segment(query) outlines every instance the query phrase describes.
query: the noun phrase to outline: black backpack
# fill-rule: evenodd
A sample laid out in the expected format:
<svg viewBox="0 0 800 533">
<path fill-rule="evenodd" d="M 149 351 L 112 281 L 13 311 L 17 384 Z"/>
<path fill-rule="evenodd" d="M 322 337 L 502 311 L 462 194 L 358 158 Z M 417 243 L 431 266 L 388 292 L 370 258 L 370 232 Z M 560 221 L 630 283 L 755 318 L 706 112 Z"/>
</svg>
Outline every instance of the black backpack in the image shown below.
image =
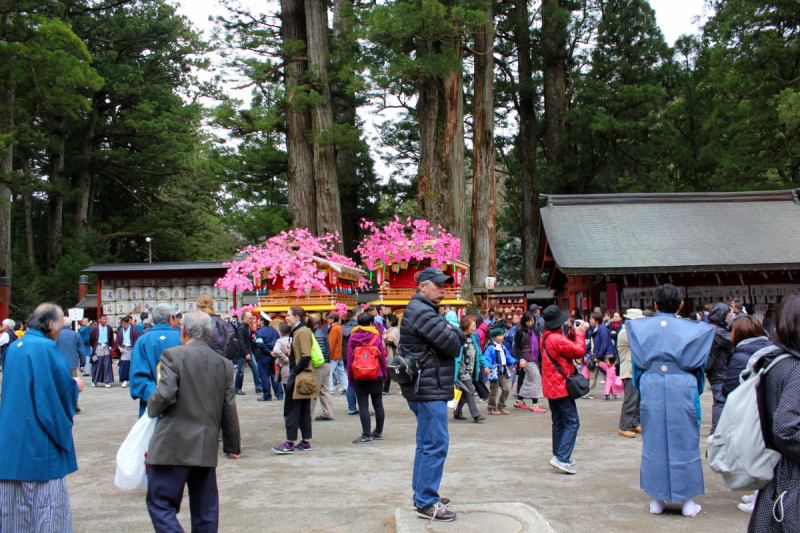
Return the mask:
<svg viewBox="0 0 800 533">
<path fill-rule="evenodd" d="M 232 361 L 237 360 L 238 344 L 235 330 L 232 324 L 225 322 L 222 318 L 217 315 L 210 315 L 215 323 L 214 333 L 208 342 L 209 346 L 220 355 Z"/>
</svg>

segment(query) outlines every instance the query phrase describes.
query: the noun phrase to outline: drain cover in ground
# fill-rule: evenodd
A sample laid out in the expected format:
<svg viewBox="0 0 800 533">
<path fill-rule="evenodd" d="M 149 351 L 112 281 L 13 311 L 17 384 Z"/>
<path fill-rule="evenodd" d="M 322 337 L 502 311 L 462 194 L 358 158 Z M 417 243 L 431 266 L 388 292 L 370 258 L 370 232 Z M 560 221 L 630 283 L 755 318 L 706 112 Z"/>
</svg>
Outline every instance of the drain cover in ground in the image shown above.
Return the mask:
<svg viewBox="0 0 800 533">
<path fill-rule="evenodd" d="M 397 533 L 484 533 L 488 531 L 495 533 L 554 533 L 554 531 L 544 518 L 533 508 L 521 503 L 494 503 L 492 504 L 453 505 L 448 508 L 457 513 L 457 519 L 453 522 L 433 522 L 419 518 L 413 510 L 409 509 L 398 508 L 396 512 Z"/>
</svg>

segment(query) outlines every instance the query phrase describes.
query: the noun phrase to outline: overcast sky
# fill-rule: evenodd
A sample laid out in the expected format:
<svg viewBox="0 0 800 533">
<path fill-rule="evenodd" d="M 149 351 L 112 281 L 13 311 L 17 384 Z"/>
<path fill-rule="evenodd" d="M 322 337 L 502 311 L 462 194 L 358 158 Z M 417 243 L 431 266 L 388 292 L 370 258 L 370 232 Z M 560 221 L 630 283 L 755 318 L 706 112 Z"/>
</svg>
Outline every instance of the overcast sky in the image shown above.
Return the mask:
<svg viewBox="0 0 800 533">
<path fill-rule="evenodd" d="M 656 12 L 657 20 L 668 43 L 672 45 L 677 38 L 683 34 L 699 32 L 699 27 L 694 21 L 704 14 L 704 0 L 650 0 L 650 4 Z M 219 5 L 218 0 L 185 0 L 178 11 L 189 18 L 198 29 L 204 31 L 204 37 L 209 38 L 214 24 L 209 21 L 209 17 L 213 17 L 224 13 L 224 9 Z M 365 133 L 373 152 L 377 173 L 383 177 L 387 177 L 392 173 L 379 157 L 374 124 L 382 122 L 390 117 L 385 115 L 377 116 L 368 110 L 361 108 L 358 115 L 365 121 Z M 254 10 L 262 9 L 277 10 L 280 2 L 267 0 L 240 0 L 241 4 Z M 235 83 L 223 88 L 234 97 L 249 102 L 251 89 L 233 91 Z"/>
</svg>

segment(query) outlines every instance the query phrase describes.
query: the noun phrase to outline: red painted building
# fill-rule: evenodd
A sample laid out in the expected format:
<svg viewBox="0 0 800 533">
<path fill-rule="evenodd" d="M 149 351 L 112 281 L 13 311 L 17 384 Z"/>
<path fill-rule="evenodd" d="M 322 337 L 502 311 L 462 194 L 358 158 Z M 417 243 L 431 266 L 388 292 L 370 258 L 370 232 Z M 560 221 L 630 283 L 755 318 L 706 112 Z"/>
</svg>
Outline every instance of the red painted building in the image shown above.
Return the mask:
<svg viewBox="0 0 800 533">
<path fill-rule="evenodd" d="M 748 312 L 760 317 L 787 296 L 800 293 L 800 203 L 797 190 L 724 193 L 685 193 L 549 196 L 547 206 L 541 209 L 538 264 L 561 309 L 568 310 L 576 308 L 590 311 L 595 307 L 617 310 L 632 307 L 653 310 L 653 290 L 658 284 L 671 283 L 681 289 L 685 297 L 685 314 L 701 306 L 738 297 L 745 305 Z"/>
</svg>

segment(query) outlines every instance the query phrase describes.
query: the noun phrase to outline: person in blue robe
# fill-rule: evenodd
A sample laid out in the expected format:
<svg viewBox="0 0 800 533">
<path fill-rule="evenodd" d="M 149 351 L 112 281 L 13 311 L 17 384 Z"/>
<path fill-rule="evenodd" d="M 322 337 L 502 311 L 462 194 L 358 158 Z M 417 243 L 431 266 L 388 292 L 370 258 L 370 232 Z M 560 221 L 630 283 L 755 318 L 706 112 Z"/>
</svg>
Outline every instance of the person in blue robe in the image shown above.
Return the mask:
<svg viewBox="0 0 800 533">
<path fill-rule="evenodd" d="M 6 363 L 0 396 L 0 512 L 0 531 L 29 531 L 61 533 L 74 531 L 65 477 L 78 469 L 72 432 L 79 392 L 83 387 L 83 381 L 71 376 L 68 362 L 55 343 L 62 328 L 64 319 L 62 309 L 54 304 L 46 303 L 38 306 L 27 321 L 29 328 L 24 337 L 13 341 L 6 354 Z"/>
<path fill-rule="evenodd" d="M 270 326 L 271 319 L 267 313 L 262 311 L 259 316 L 258 323 L 259 327 L 256 333 L 255 345 L 259 377 L 263 388 L 263 395 L 257 401 L 271 401 L 273 389 L 277 399 L 283 399 L 283 390 L 279 380 L 276 382 L 274 378 L 275 370 L 275 360 L 272 356 L 273 349 L 279 337 L 277 330 Z"/>
<path fill-rule="evenodd" d="M 91 328 L 88 318 L 84 318 L 81 322 L 81 326 L 78 332 L 81 338 L 83 345 L 83 353 L 80 362 L 80 367 L 85 376 L 89 374 L 85 371 L 87 357 L 90 358 L 92 353 L 91 342 L 90 338 Z"/>
<path fill-rule="evenodd" d="M 139 399 L 139 417 L 143 415 L 147 408 L 147 402 L 157 385 L 157 369 L 163 350 L 181 345 L 180 332 L 174 328 L 176 322 L 174 317 L 175 309 L 168 304 L 159 304 L 154 309 L 152 315 L 154 326 L 140 337 L 133 347 L 130 365 L 130 395 L 134 400 Z"/>
<path fill-rule="evenodd" d="M 699 397 L 704 387 L 704 369 L 714 336 L 714 327 L 708 324 L 685 319 L 675 316 L 683 307 L 682 295 L 676 287 L 665 284 L 657 287 L 655 302 L 657 312 L 655 316 L 631 321 L 626 324 L 634 369 L 633 381 L 641 396 L 640 415 L 643 441 L 642 460 L 640 470 L 640 486 L 653 500 L 650 506 L 651 513 L 662 514 L 667 501 L 681 502 L 683 516 L 695 516 L 702 508 L 691 499 L 704 493 L 703 469 L 699 441 L 700 421 L 701 417 Z"/>
<path fill-rule="evenodd" d="M 107 316 L 102 314 L 99 318 L 99 323 L 90 330 L 90 343 L 92 350 L 92 359 L 96 358 L 92 363 L 92 386 L 94 387 L 99 383 L 104 384 L 106 388 L 110 388 L 110 383 L 114 382 L 111 352 L 117 351 L 116 340 L 113 329 L 107 322 Z"/>
</svg>

